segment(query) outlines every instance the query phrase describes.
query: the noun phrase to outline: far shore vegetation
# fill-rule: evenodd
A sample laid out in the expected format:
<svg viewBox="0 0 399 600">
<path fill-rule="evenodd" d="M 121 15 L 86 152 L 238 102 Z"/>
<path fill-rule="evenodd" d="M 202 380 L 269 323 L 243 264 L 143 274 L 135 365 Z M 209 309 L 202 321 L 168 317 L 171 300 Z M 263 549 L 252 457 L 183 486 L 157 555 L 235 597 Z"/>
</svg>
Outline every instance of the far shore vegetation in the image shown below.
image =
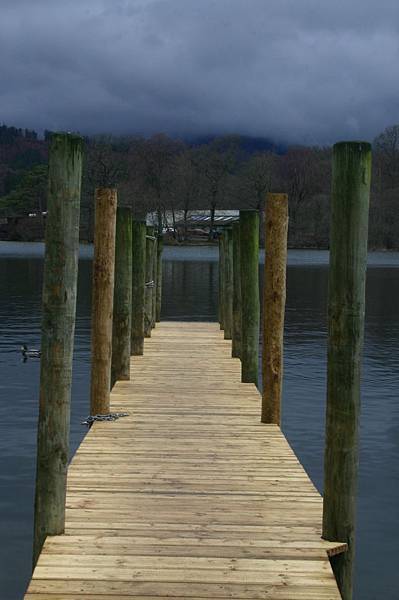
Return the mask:
<svg viewBox="0 0 399 600">
<path fill-rule="evenodd" d="M 287 192 L 289 197 L 289 247 L 328 249 L 331 176 L 331 147 L 282 146 L 265 139 L 233 135 L 182 140 L 159 134 L 148 138 L 129 136 L 95 136 L 85 138 L 86 146 L 81 205 L 81 237 L 83 241 L 93 241 L 94 189 L 100 186 L 117 187 L 119 204 L 131 206 L 137 218 L 153 211 L 158 217 L 161 229 L 167 229 L 171 243 L 185 243 L 190 234 L 188 225 L 176 233 L 176 220 L 189 222 L 191 211 L 208 211 L 212 233 L 215 211 L 249 208 L 263 209 L 267 192 Z M 43 235 L 46 207 L 47 169 L 48 146 L 51 132 L 46 131 L 42 140 L 35 131 L 1 125 L 0 130 L 0 239 L 27 241 L 41 239 Z M 386 128 L 373 142 L 373 173 L 370 212 L 369 249 L 399 250 L 399 124 Z"/>
</svg>

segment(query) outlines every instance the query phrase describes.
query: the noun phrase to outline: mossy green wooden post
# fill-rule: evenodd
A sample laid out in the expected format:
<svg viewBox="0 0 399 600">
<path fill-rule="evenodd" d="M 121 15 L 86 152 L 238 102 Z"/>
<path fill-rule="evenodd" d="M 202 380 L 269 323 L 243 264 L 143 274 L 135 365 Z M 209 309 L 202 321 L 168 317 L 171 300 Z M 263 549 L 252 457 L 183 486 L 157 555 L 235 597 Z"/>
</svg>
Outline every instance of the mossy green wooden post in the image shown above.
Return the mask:
<svg viewBox="0 0 399 600">
<path fill-rule="evenodd" d="M 232 229 L 230 228 L 224 232 L 224 307 L 223 311 L 224 317 L 224 339 L 232 339 L 233 319 L 233 252 Z"/>
<path fill-rule="evenodd" d="M 109 413 L 110 403 L 112 344 L 112 332 L 115 258 L 115 244 L 117 193 L 116 189 L 106 188 L 97 188 L 95 194 L 95 230 L 92 287 L 92 317 L 91 340 L 91 377 L 90 388 L 91 410 L 92 415 Z"/>
<path fill-rule="evenodd" d="M 154 282 L 154 286 L 152 289 L 152 319 L 151 326 L 153 329 L 156 325 L 156 308 L 157 296 L 158 274 L 157 276 L 158 268 L 158 239 L 154 233 L 155 238 L 153 244 L 154 244 L 153 251 L 153 273 L 152 278 Z"/>
<path fill-rule="evenodd" d="M 241 284 L 240 261 L 240 227 L 239 222 L 235 222 L 232 227 L 233 241 L 233 300 L 232 333 L 232 357 L 241 358 Z"/>
<path fill-rule="evenodd" d="M 146 259 L 146 225 L 144 221 L 134 220 L 132 222 L 132 304 L 131 327 L 131 355 L 143 355 L 144 351 L 144 313 L 145 291 Z"/>
<path fill-rule="evenodd" d="M 218 297 L 219 317 L 220 329 L 223 330 L 224 328 L 224 256 L 224 237 L 222 233 L 219 238 L 219 265 L 218 263 L 219 271 L 219 282 Z"/>
<path fill-rule="evenodd" d="M 162 235 L 159 235 L 157 242 L 157 275 L 156 298 L 156 321 L 160 323 L 161 317 L 162 295 L 162 277 L 163 273 L 162 268 L 163 241 Z"/>
<path fill-rule="evenodd" d="M 67 134 L 52 134 L 49 151 L 48 210 L 46 228 L 43 295 L 40 379 L 40 395 L 37 446 L 37 460 L 34 529 L 33 562 L 34 567 L 47 535 L 63 534 L 65 521 L 65 504 L 69 439 L 71 384 L 77 286 L 79 239 L 79 222 L 83 140 L 79 137 Z"/>
<path fill-rule="evenodd" d="M 343 142 L 335 145 L 333 151 L 332 200 L 328 312 L 328 358 L 326 436 L 324 486 L 323 539 L 348 543 L 348 551 L 335 557 L 331 561 L 343 600 L 352 600 L 354 550 L 354 538 L 358 461 L 358 432 L 360 405 L 360 378 L 364 325 L 369 196 L 371 172 L 371 145 L 363 142 Z"/>
<path fill-rule="evenodd" d="M 287 234 L 288 230 L 288 196 L 284 194 L 275 194 L 269 193 L 267 197 L 265 215 L 265 257 L 263 303 L 263 344 L 262 369 L 263 375 L 262 408 L 261 421 L 265 423 L 272 423 L 280 425 L 281 417 L 281 405 L 283 374 L 283 345 L 286 295 Z"/>
<path fill-rule="evenodd" d="M 242 371 L 242 382 L 258 383 L 259 341 L 260 306 L 259 295 L 259 215 L 257 210 L 240 210 L 240 261 L 241 283 L 242 321 L 241 351 Z"/>
<path fill-rule="evenodd" d="M 129 207 L 117 207 L 116 224 L 115 261 L 114 292 L 113 315 L 112 355 L 111 372 L 111 388 L 117 380 L 130 380 L 130 351 L 132 296 L 132 213 Z"/>
<path fill-rule="evenodd" d="M 154 240 L 154 226 L 147 226 L 146 231 L 146 249 L 145 272 L 145 292 L 144 315 L 144 337 L 151 337 L 152 323 L 153 295 L 153 289 L 154 285 L 153 278 L 153 262 Z"/>
</svg>

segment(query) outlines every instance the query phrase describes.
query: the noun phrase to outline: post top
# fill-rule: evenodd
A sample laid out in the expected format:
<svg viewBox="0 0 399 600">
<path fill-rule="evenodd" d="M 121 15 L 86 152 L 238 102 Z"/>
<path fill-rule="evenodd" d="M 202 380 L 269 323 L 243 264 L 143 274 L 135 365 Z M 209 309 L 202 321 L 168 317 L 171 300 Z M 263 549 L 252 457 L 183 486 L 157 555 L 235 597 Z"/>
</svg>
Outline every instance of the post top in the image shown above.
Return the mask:
<svg viewBox="0 0 399 600">
<path fill-rule="evenodd" d="M 339 149 L 345 147 L 356 149 L 360 150 L 371 151 L 371 145 L 369 142 L 365 141 L 342 141 L 335 143 L 333 147 L 335 149 Z"/>
<path fill-rule="evenodd" d="M 288 202 L 288 195 L 289 194 L 280 192 L 278 193 L 268 192 L 267 195 L 267 200 L 275 202 Z"/>
<path fill-rule="evenodd" d="M 66 141 L 78 143 L 82 143 L 83 141 L 83 137 L 75 133 L 65 132 L 52 132 L 50 136 L 50 140 L 51 142 L 58 141 Z"/>
</svg>

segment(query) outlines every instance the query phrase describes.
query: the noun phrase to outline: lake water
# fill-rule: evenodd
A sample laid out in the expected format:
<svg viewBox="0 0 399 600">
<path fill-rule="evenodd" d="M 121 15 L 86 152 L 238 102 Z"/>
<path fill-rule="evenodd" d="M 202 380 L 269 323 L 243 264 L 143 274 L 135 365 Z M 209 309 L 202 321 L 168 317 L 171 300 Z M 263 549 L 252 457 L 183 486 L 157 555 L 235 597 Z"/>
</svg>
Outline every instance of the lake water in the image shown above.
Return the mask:
<svg viewBox="0 0 399 600">
<path fill-rule="evenodd" d="M 362 403 L 360 472 L 358 504 L 356 587 L 355 600 L 399 600 L 399 578 L 397 564 L 399 535 L 399 253 L 372 253 L 369 258 Z M 16 600 L 22 598 L 30 575 L 31 556 L 39 363 L 33 360 L 22 363 L 19 348 L 22 342 L 32 346 L 40 345 L 40 323 L 43 244 L 0 243 L 0 596 L 1 600 Z M 315 251 L 290 251 L 289 256 L 285 349 L 283 429 L 312 479 L 321 491 L 324 427 L 326 362 L 326 314 L 328 253 Z M 177 248 L 166 247 L 164 258 L 163 319 L 216 320 L 218 271 L 216 248 Z M 75 450 L 85 432 L 81 422 L 88 414 L 90 341 L 91 247 L 81 247 L 75 348 L 71 432 L 71 452 Z"/>
</svg>

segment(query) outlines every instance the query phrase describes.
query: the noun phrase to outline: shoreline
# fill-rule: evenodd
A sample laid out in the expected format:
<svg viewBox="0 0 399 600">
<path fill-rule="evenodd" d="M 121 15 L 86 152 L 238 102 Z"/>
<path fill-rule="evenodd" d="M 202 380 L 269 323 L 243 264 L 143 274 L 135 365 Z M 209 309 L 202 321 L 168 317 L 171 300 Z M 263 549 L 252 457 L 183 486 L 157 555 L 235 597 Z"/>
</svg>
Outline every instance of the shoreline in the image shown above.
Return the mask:
<svg viewBox="0 0 399 600">
<path fill-rule="evenodd" d="M 163 246 L 171 248 L 218 248 L 218 243 L 216 242 L 176 242 L 172 243 L 164 239 Z M 324 251 L 329 252 L 329 246 L 309 246 L 303 245 L 301 246 L 288 244 L 288 250 L 297 251 Z M 14 240 L 0 239 L 0 247 L 2 244 L 23 245 L 27 246 L 30 245 L 44 245 L 44 239 L 32 241 Z M 378 252 L 390 254 L 391 253 L 399 253 L 399 245 L 397 248 L 373 247 L 368 248 L 368 253 L 373 253 Z M 82 247 L 92 247 L 94 243 L 84 240 L 80 240 L 79 245 Z M 260 251 L 264 251 L 264 247 L 260 247 Z"/>
</svg>

